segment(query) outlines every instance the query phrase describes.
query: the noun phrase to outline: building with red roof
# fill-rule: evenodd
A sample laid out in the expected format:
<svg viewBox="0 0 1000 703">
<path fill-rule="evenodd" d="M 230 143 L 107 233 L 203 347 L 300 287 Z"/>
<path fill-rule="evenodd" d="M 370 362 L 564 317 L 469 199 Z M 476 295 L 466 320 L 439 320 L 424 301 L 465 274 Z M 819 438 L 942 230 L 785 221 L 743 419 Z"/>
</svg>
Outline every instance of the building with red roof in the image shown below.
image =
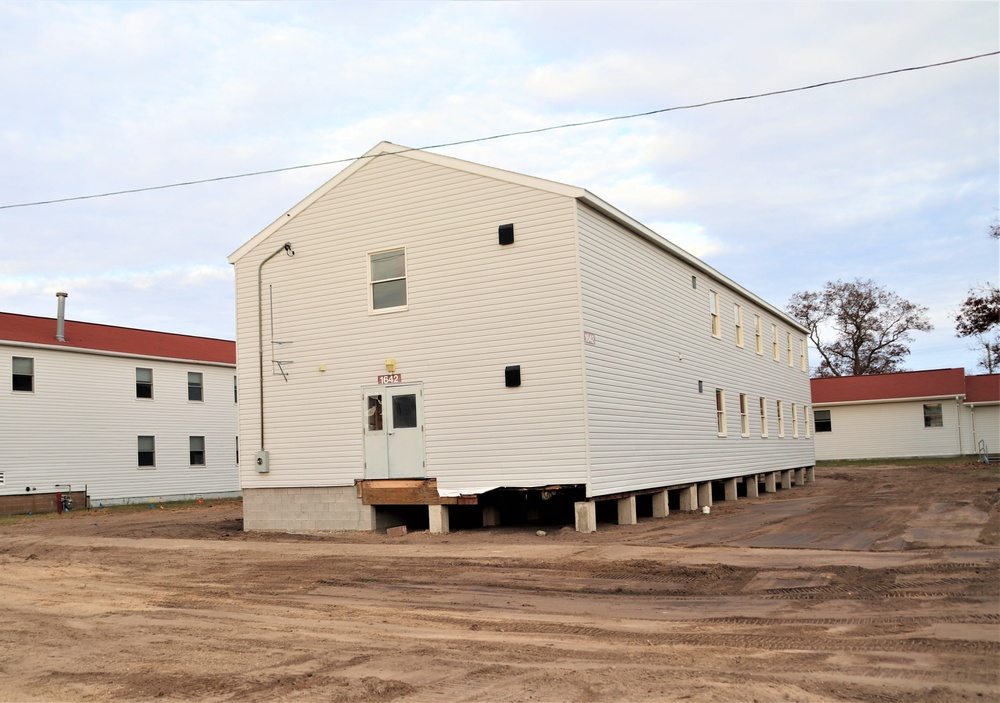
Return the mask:
<svg viewBox="0 0 1000 703">
<path fill-rule="evenodd" d="M 962 368 L 952 368 L 876 375 L 811 379 L 811 385 L 815 430 L 816 455 L 818 460 L 933 456 L 958 456 L 1000 451 L 1000 374 L 967 376 Z"/>
<path fill-rule="evenodd" d="M 93 505 L 206 496 L 239 495 L 235 342 L 231 341 L 75 321 L 64 319 L 65 294 L 59 294 L 59 316 L 51 318 L 0 312 L 0 373 L 8 387 L 0 396 L 0 512 L 42 512 L 56 507 L 55 493 L 72 493 L 82 508 L 87 494 Z"/>
</svg>

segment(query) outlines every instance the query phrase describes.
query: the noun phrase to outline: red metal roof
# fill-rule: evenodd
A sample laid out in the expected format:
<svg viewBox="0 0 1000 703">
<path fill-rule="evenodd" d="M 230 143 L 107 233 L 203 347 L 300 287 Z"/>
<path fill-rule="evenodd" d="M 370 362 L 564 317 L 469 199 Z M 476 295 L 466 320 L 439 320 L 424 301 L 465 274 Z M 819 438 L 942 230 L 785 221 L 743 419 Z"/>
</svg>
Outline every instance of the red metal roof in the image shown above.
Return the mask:
<svg viewBox="0 0 1000 703">
<path fill-rule="evenodd" d="M 964 396 L 966 392 L 966 379 L 964 369 L 957 368 L 873 375 L 810 379 L 813 404 L 905 398 L 937 397 L 944 396 Z"/>
<path fill-rule="evenodd" d="M 88 349 L 127 354 L 230 364 L 236 365 L 235 342 L 223 340 L 65 320 L 64 332 L 65 342 L 56 341 L 56 319 L 0 312 L 0 341 L 20 342 L 58 347 Z"/>
<path fill-rule="evenodd" d="M 1000 401 L 1000 374 L 995 374 L 991 375 L 966 376 L 966 403 L 996 402 Z"/>
</svg>

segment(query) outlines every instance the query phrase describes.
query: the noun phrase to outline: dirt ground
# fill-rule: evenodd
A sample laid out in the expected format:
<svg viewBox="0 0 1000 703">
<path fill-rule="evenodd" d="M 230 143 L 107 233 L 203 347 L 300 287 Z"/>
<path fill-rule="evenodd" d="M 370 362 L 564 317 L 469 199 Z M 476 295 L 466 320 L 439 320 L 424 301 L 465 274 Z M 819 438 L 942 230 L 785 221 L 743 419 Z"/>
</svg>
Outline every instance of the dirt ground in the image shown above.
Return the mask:
<svg viewBox="0 0 1000 703">
<path fill-rule="evenodd" d="M 814 483 L 754 499 L 715 504 L 710 515 L 676 513 L 628 527 L 602 523 L 590 536 L 557 526 L 538 537 L 536 527 L 473 529 L 442 536 L 416 531 L 394 539 L 382 534 L 283 535 L 243 533 L 239 501 L 130 512 L 95 510 L 20 519 L 0 525 L 0 701 L 582 701 L 951 701 L 1000 700 L 1000 472 L 970 464 L 941 466 L 819 468 Z"/>
</svg>

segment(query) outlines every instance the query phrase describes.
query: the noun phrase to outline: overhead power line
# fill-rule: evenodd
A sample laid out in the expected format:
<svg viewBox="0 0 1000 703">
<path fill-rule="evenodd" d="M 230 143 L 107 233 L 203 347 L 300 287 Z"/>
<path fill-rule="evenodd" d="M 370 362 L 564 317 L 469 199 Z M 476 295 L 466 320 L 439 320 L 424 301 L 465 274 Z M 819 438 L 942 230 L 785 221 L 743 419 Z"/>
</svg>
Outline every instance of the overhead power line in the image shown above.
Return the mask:
<svg viewBox="0 0 1000 703">
<path fill-rule="evenodd" d="M 642 112 L 504 133 L 494 135 L 403 149 L 395 153 L 435 149 L 540 133 L 651 116 L 676 111 L 694 109 L 734 102 L 770 97 L 896 74 L 934 68 L 999 55 L 1000 50 L 977 55 L 940 62 L 827 81 L 804 86 L 658 109 Z M 0 210 L 101 198 L 217 182 L 352 162 L 369 157 L 359 156 L 307 164 L 194 180 L 94 194 L 4 205 L 0 205 Z"/>
</svg>

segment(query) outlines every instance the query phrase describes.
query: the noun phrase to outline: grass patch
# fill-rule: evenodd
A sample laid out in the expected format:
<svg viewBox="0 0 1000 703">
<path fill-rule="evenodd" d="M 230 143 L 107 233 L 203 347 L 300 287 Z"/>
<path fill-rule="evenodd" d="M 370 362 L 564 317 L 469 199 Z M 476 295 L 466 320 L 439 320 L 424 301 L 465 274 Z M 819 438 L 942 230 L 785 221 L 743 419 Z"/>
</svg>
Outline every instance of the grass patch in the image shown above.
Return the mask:
<svg viewBox="0 0 1000 703">
<path fill-rule="evenodd" d="M 234 505 L 242 503 L 242 498 L 236 497 L 235 498 L 197 499 L 189 499 L 173 501 L 155 501 L 151 503 L 158 508 L 162 506 L 164 510 L 169 510 L 193 508 L 206 508 L 218 505 Z M 103 506 L 91 505 L 90 512 L 99 511 L 113 513 L 130 513 L 150 510 L 150 501 L 128 504 Z"/>
<path fill-rule="evenodd" d="M 878 458 L 858 460 L 823 460 L 815 462 L 818 468 L 831 467 L 855 467 L 878 466 L 911 466 L 915 467 L 930 466 L 966 466 L 972 463 L 978 463 L 978 457 L 974 455 L 954 457 L 920 457 L 898 458 Z"/>
</svg>

